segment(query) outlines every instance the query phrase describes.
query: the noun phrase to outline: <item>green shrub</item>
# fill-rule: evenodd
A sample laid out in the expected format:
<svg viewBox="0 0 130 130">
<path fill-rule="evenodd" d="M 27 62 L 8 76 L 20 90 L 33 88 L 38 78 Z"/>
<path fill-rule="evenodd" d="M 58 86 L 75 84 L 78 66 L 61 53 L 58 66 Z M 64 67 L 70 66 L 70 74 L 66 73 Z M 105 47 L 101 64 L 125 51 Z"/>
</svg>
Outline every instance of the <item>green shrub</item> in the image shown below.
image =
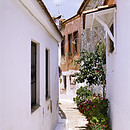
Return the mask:
<svg viewBox="0 0 130 130">
<path fill-rule="evenodd" d="M 108 100 L 108 99 L 100 97 L 99 95 L 95 95 L 94 93 L 94 96 L 90 90 L 89 91 L 87 86 L 83 87 L 82 86 L 77 90 L 76 94 L 77 94 L 76 98 L 74 98 L 75 103 L 76 103 L 79 110 L 81 112 L 85 115 L 89 122 L 88 126 L 89 130 L 111 130 L 110 127 L 110 119 L 109 119 L 107 114 L 109 101 Z"/>
<path fill-rule="evenodd" d="M 88 86 L 83 87 L 81 86 L 78 90 L 77 88 L 76 94 L 77 94 L 76 98 L 73 98 L 74 102 L 78 105 L 77 106 L 82 113 L 83 113 L 83 109 L 82 108 L 86 99 L 89 97 L 87 96 L 92 96 L 93 95 L 91 91 L 89 89 L 88 91 Z"/>
<path fill-rule="evenodd" d="M 92 95 L 94 96 L 88 98 L 84 103 L 84 108 L 86 111 L 85 110 L 84 114 L 89 121 L 89 129 L 92 130 L 110 130 L 110 123 L 109 119 L 110 120 L 107 115 L 108 107 L 108 103 L 109 103 L 108 99 L 103 98 L 96 95 Z"/>
</svg>

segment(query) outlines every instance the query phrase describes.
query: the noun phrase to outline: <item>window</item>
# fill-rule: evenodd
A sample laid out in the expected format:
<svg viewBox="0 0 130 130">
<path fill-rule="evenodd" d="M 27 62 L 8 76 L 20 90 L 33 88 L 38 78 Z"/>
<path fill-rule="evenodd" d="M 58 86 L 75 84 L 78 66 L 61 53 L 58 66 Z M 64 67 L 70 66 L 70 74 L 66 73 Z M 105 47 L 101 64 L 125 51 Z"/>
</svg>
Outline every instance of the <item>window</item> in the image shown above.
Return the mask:
<svg viewBox="0 0 130 130">
<path fill-rule="evenodd" d="M 38 70 L 39 66 L 37 65 L 39 65 L 38 61 L 39 57 L 39 53 L 37 52 L 39 52 L 39 48 L 38 44 L 37 44 L 33 42 L 31 42 L 31 112 L 33 112 L 40 106 L 38 102 L 39 102 L 39 89 L 38 91 L 39 87 L 38 89 L 39 84 L 38 86 L 39 80 L 39 75 L 38 71 L 39 72 Z"/>
<path fill-rule="evenodd" d="M 69 34 L 68 37 L 69 49 L 69 54 L 72 54 L 72 34 Z"/>
<path fill-rule="evenodd" d="M 67 82 L 66 76 L 63 76 L 64 88 L 65 90 L 67 87 L 66 81 Z"/>
<path fill-rule="evenodd" d="M 74 34 L 74 52 L 77 53 L 78 53 L 78 31 L 77 31 L 75 32 L 74 32 L 73 36 Z"/>
<path fill-rule="evenodd" d="M 50 53 L 48 49 L 47 48 L 45 54 L 46 52 L 45 56 L 46 54 L 46 63 L 45 67 L 46 71 L 46 100 L 50 98 L 50 83 L 49 85 L 50 81 L 49 83 L 50 79 L 49 80 L 50 75 L 49 72 L 50 74 L 50 61 L 49 63 L 50 57 Z"/>
<path fill-rule="evenodd" d="M 84 13 L 83 18 L 83 29 L 85 29 L 85 25 L 86 19 L 86 15 Z"/>
<path fill-rule="evenodd" d="M 37 105 L 36 104 L 36 44 L 32 42 L 31 45 L 31 106 Z"/>
<path fill-rule="evenodd" d="M 114 42 L 110 39 L 109 51 L 111 54 L 114 50 Z M 114 30 L 113 23 L 110 28 L 111 33 L 114 34 Z"/>
<path fill-rule="evenodd" d="M 31 42 L 31 107 L 35 106 L 36 104 L 36 86 L 37 80 L 36 76 L 37 78 L 36 71 L 37 71 L 36 68 L 37 57 L 36 59 L 37 55 L 37 47 L 35 43 L 33 42 Z"/>
<path fill-rule="evenodd" d="M 61 43 L 61 55 L 64 56 L 65 54 L 65 35 Z"/>
</svg>

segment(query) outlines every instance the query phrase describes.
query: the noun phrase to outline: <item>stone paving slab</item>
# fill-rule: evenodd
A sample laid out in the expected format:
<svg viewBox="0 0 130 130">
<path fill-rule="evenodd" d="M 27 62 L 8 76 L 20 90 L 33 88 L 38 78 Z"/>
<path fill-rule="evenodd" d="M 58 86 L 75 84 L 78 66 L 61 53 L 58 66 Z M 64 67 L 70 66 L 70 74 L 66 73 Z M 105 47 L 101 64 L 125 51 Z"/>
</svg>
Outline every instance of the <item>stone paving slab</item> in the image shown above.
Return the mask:
<svg viewBox="0 0 130 130">
<path fill-rule="evenodd" d="M 76 104 L 75 103 L 71 101 L 72 102 L 68 102 L 68 100 L 65 101 L 65 100 L 61 101 L 60 100 L 59 108 L 60 106 L 59 116 L 60 114 L 59 122 L 55 130 L 87 130 L 87 126 L 86 126 L 88 122 L 86 118 L 84 118 L 86 117 L 82 115 L 77 108 Z M 63 120 L 65 121 L 62 121 Z"/>
</svg>

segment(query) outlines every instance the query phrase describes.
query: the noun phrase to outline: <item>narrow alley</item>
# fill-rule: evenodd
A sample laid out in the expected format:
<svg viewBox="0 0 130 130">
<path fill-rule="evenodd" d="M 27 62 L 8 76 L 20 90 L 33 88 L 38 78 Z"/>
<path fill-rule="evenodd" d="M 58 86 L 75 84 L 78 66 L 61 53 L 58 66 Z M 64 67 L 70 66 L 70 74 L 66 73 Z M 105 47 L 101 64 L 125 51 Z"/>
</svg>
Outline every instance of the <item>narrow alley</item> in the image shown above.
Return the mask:
<svg viewBox="0 0 130 130">
<path fill-rule="evenodd" d="M 68 96 L 64 94 L 62 94 L 60 95 L 59 110 L 59 122 L 55 130 L 87 130 L 87 124 L 88 122 L 86 118 L 84 118 L 86 117 L 82 115 L 77 108 L 76 104 L 74 103 L 72 99 L 72 94 L 69 98 L 69 94 Z"/>
<path fill-rule="evenodd" d="M 130 130 L 130 97 L 130 24 L 130 0 L 1 0 L 0 7 L 0 14 L 1 18 L 0 23 L 0 38 L 1 42 L 0 51 L 0 107 L 0 130 Z"/>
</svg>

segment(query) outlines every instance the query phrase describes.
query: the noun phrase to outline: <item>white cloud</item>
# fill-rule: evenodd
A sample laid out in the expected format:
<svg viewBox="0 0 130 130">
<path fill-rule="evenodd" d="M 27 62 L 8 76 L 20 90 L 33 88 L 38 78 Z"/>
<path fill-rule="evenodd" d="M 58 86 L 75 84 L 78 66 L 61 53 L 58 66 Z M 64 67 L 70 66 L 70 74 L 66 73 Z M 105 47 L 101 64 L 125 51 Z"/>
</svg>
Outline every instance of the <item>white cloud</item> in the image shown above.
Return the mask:
<svg viewBox="0 0 130 130">
<path fill-rule="evenodd" d="M 61 3 L 63 0 L 54 0 L 54 3 L 57 4 Z"/>
</svg>

